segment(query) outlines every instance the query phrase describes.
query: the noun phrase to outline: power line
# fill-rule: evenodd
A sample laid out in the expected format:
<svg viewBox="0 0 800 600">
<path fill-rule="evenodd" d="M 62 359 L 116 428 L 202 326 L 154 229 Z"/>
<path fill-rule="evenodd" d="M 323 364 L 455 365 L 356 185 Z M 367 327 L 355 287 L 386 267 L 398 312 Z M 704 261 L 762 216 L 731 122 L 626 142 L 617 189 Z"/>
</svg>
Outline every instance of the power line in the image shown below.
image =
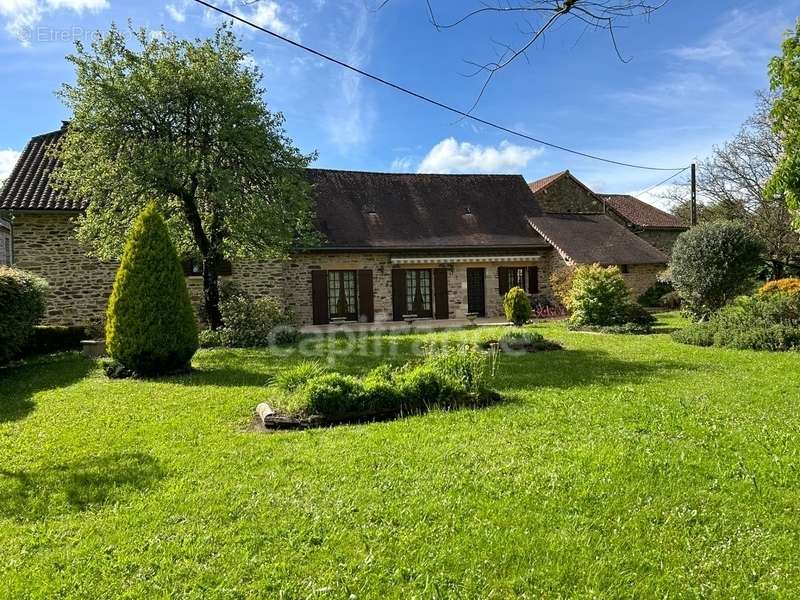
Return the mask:
<svg viewBox="0 0 800 600">
<path fill-rule="evenodd" d="M 643 195 L 649 192 L 658 187 L 667 183 L 676 177 L 680 175 L 691 167 L 691 165 L 683 168 L 683 169 L 664 180 L 650 187 L 645 190 L 638 193 L 638 195 Z"/>
<path fill-rule="evenodd" d="M 475 122 L 542 145 L 578 156 L 614 165 L 644 170 L 659 171 L 685 171 L 688 167 L 669 168 L 640 165 L 606 158 L 579 151 L 553 143 L 545 141 L 476 116 L 370 73 L 331 56 L 288 38 L 237 15 L 203 0 L 194 0 L 194 2 L 262 32 L 291 45 L 391 88 Z"/>
</svg>

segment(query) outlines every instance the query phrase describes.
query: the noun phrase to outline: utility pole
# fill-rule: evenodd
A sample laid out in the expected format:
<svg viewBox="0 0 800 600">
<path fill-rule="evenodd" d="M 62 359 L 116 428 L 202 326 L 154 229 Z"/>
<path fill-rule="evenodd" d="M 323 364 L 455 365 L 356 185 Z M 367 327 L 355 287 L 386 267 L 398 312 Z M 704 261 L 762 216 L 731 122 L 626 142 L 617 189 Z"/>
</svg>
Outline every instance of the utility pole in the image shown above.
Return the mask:
<svg viewBox="0 0 800 600">
<path fill-rule="evenodd" d="M 696 226 L 698 221 L 697 208 L 697 199 L 696 176 L 696 164 L 692 162 L 691 169 L 691 226 Z"/>
</svg>

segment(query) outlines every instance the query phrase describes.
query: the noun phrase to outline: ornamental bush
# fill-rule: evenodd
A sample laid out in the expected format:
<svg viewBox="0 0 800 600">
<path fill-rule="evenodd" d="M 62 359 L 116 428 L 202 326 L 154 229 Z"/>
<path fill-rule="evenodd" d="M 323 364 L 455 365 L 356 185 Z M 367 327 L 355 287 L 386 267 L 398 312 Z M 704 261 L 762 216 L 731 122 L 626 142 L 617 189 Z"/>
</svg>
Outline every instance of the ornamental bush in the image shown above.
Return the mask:
<svg viewBox="0 0 800 600">
<path fill-rule="evenodd" d="M 673 285 L 682 298 L 684 308 L 697 320 L 705 319 L 739 295 L 750 290 L 758 267 L 760 263 L 761 245 L 747 228 L 738 223 L 720 222 L 699 225 L 681 234 L 677 239 L 672 251 L 671 272 Z"/>
<path fill-rule="evenodd" d="M 34 327 L 45 315 L 48 285 L 45 280 L 31 273 L 6 266 L 0 266 L 0 316 L 0 365 L 17 356 L 34 333 Z"/>
<path fill-rule="evenodd" d="M 637 303 L 646 307 L 655 307 L 662 306 L 661 299 L 667 294 L 672 293 L 674 289 L 671 283 L 667 282 L 658 281 L 651 286 L 642 294 L 637 299 Z"/>
<path fill-rule="evenodd" d="M 302 363 L 278 376 L 271 386 L 271 401 L 279 412 L 290 416 L 303 417 L 318 415 L 329 418 L 353 418 L 362 415 L 419 413 L 434 407 L 449 409 L 485 403 L 497 396 L 488 387 L 486 379 L 487 357 L 472 346 L 465 346 L 446 348 L 429 354 L 421 363 L 410 363 L 398 368 L 382 365 L 374 369 L 362 379 L 334 372 L 327 372 L 315 363 Z"/>
<path fill-rule="evenodd" d="M 792 295 L 796 295 L 800 294 L 800 278 L 786 278 L 782 279 L 770 281 L 763 285 L 758 291 L 758 295 L 762 295 L 778 293 L 784 293 Z"/>
<path fill-rule="evenodd" d="M 275 344 L 286 344 L 295 343 L 299 338 L 299 332 L 293 324 L 294 319 L 291 313 L 283 307 L 282 302 L 275 297 L 269 296 L 254 298 L 242 290 L 228 286 L 220 304 L 224 325 L 221 331 L 221 338 L 223 345 L 231 347 L 265 347 Z"/>
<path fill-rule="evenodd" d="M 555 270 L 550 274 L 549 279 L 550 287 L 552 292 L 561 305 L 568 310 L 570 309 L 570 294 L 576 269 L 576 265 L 565 265 L 560 268 Z"/>
<path fill-rule="evenodd" d="M 531 318 L 532 308 L 530 301 L 526 292 L 521 287 L 514 287 L 509 290 L 504 298 L 503 304 L 505 315 L 507 320 L 513 322 L 516 326 L 521 326 Z"/>
<path fill-rule="evenodd" d="M 740 349 L 776 351 L 800 350 L 800 296 L 782 293 L 771 293 L 738 298 L 734 302 L 717 312 L 706 322 L 696 323 L 673 334 L 675 340 L 683 343 L 704 346 L 710 345 Z"/>
<path fill-rule="evenodd" d="M 132 225 L 115 280 L 107 312 L 106 335 L 108 354 L 126 369 L 141 375 L 158 375 L 188 368 L 192 357 L 198 347 L 198 331 L 182 267 L 164 221 L 154 204 L 149 204 Z"/>
<path fill-rule="evenodd" d="M 570 318 L 570 324 L 577 326 L 605 326 L 621 324 L 626 322 L 628 308 L 631 303 L 629 291 L 619 269 L 615 267 L 603 267 L 597 264 L 579 266 L 575 272 L 569 298 L 572 314 Z"/>
</svg>

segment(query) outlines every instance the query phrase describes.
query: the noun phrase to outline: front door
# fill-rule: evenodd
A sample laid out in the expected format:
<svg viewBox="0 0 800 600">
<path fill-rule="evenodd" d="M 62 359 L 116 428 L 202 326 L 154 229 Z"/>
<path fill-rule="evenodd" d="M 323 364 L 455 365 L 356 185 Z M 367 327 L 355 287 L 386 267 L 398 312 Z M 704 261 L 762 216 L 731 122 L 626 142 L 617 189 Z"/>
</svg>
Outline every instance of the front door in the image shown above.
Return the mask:
<svg viewBox="0 0 800 600">
<path fill-rule="evenodd" d="M 485 298 L 485 269 L 481 268 L 467 268 L 467 279 L 468 313 L 476 313 L 481 317 L 486 317 Z"/>
</svg>

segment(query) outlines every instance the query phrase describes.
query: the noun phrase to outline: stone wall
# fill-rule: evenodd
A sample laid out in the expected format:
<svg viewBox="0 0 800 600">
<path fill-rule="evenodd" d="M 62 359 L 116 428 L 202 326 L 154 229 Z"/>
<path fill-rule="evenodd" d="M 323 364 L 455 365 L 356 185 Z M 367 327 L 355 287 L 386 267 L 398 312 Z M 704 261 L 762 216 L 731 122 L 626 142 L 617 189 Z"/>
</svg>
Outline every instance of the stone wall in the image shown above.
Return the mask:
<svg viewBox="0 0 800 600">
<path fill-rule="evenodd" d="M 623 274 L 626 284 L 631 290 L 632 296 L 634 300 L 642 294 L 657 281 L 657 275 L 665 269 L 665 265 L 630 265 L 628 268 L 629 272 Z"/>
<path fill-rule="evenodd" d="M 595 214 L 604 212 L 603 203 L 593 194 L 569 176 L 565 176 L 534 195 L 545 212 L 556 213 Z"/>
<path fill-rule="evenodd" d="M 673 246 L 678 237 L 684 230 L 664 229 L 649 229 L 647 230 L 636 230 L 634 233 L 649 243 L 669 256 L 671 256 Z"/>
<path fill-rule="evenodd" d="M 27 213 L 16 215 L 14 227 L 15 261 L 17 267 L 41 274 L 51 286 L 46 324 L 86 324 L 104 319 L 108 299 L 118 263 L 104 263 L 87 256 L 74 237 L 73 214 L 57 213 Z M 402 253 L 366 252 L 345 254 L 327 253 L 300 253 L 285 261 L 234 261 L 231 277 L 223 279 L 233 281 L 254 296 L 272 295 L 283 300 L 286 307 L 293 311 L 300 326 L 312 323 L 311 270 L 368 269 L 373 271 L 375 321 L 392 321 L 391 258 Z M 448 266 L 449 316 L 455 319 L 464 319 L 467 312 L 467 287 L 466 270 L 470 267 L 484 267 L 487 317 L 502 317 L 502 298 L 499 293 L 498 266 L 539 266 L 540 298 L 549 299 L 549 273 L 564 262 L 554 251 L 538 251 L 542 258 L 534 262 L 490 262 L 460 263 Z M 193 303 L 198 311 L 202 305 L 202 277 L 187 277 L 187 284 Z M 404 265 L 404 268 L 434 268 L 440 265 L 438 264 Z M 477 249 L 470 254 L 486 255 Z M 427 255 L 414 253 L 421 258 Z"/>
<path fill-rule="evenodd" d="M 56 213 L 16 213 L 13 224 L 14 254 L 15 267 L 39 274 L 50 283 L 46 324 L 84 324 L 103 319 L 110 294 L 117 265 L 116 263 L 104 263 L 87 256 L 74 237 L 74 214 Z"/>
</svg>

